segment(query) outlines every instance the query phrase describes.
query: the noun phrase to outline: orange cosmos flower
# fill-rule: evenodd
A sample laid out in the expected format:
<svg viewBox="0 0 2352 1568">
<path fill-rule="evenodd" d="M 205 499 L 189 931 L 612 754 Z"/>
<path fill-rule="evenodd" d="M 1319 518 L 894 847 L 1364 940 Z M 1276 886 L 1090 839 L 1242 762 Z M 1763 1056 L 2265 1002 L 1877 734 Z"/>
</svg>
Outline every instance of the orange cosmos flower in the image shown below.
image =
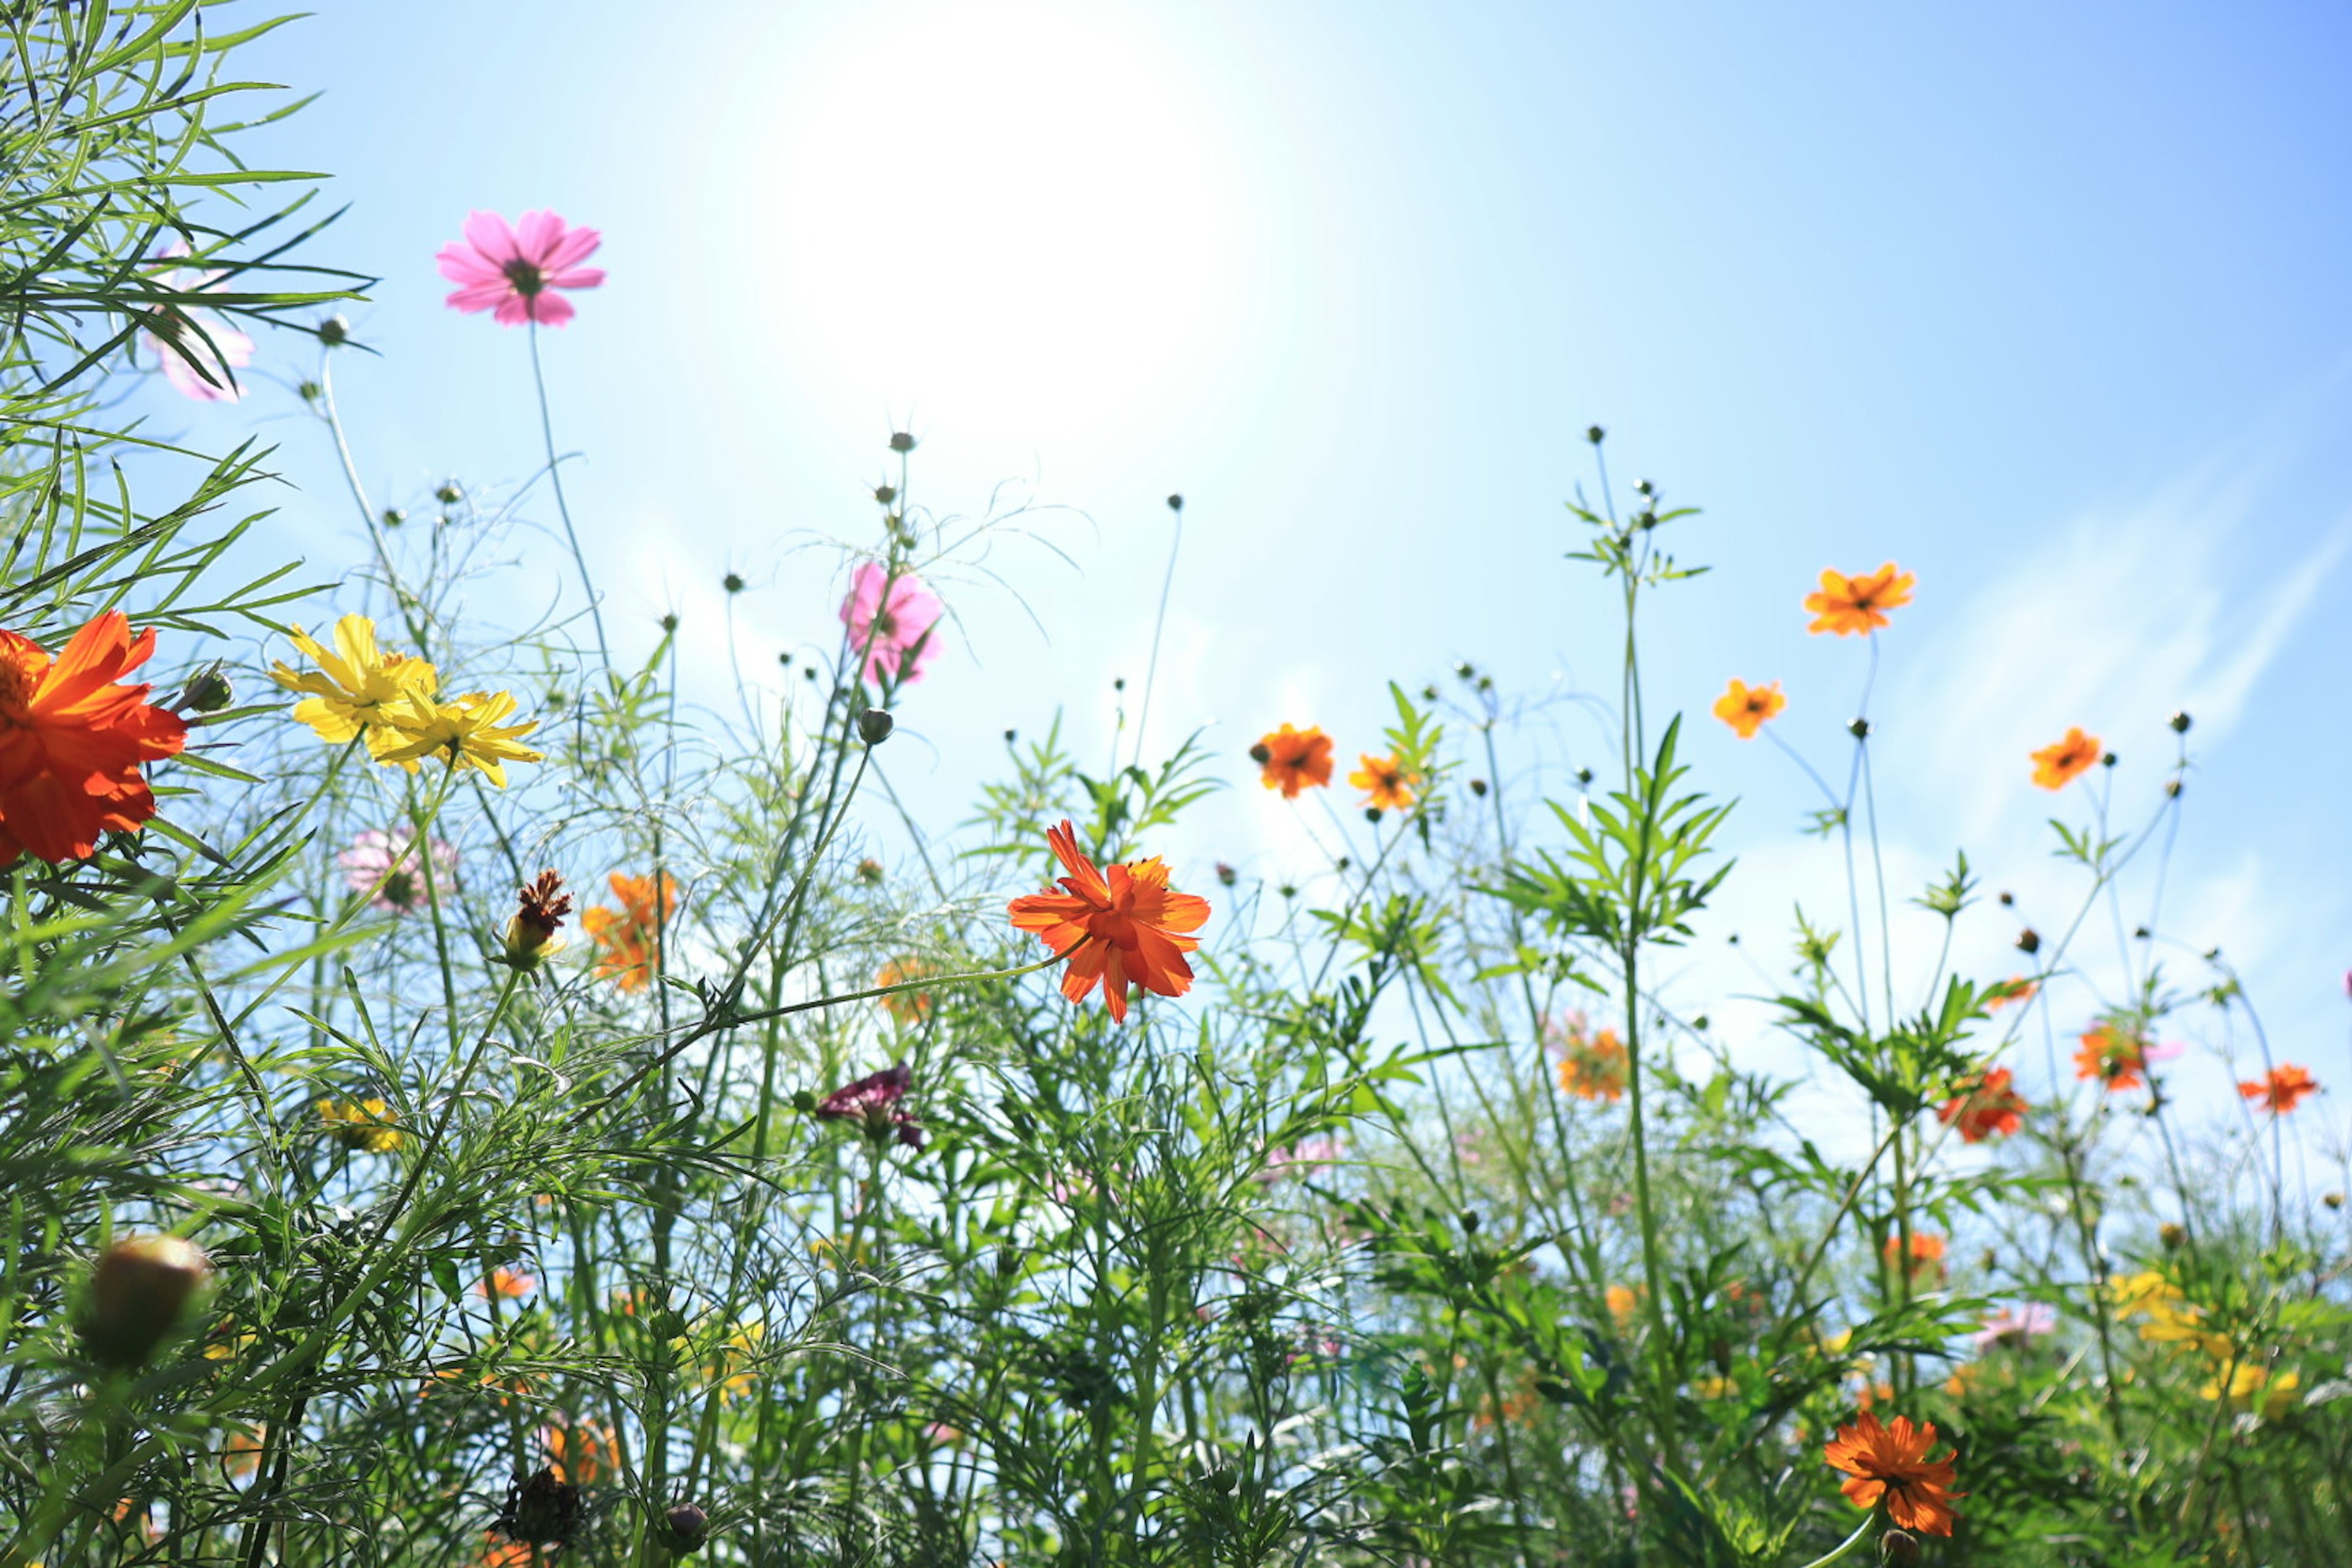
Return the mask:
<svg viewBox="0 0 2352 1568">
<path fill-rule="evenodd" d="M 85 625 L 54 658 L 40 646 L 17 633 L 0 630 L 0 866 L 26 851 L 53 864 L 90 856 L 102 831 L 134 829 L 155 815 L 155 802 L 138 765 L 181 752 L 187 730 L 180 717 L 144 701 L 150 687 L 119 684 L 120 678 L 150 658 L 155 645 L 152 628 L 133 637 L 121 612 L 108 610 Z"/>
<path fill-rule="evenodd" d="M 1559 1058 L 1556 1073 L 1561 1089 L 1583 1099 L 1615 1103 L 1625 1091 L 1629 1068 L 1626 1047 L 1610 1027 L 1590 1032 L 1586 1018 L 1578 1012 L 1558 1025 L 1546 1023 L 1547 1042 Z"/>
<path fill-rule="evenodd" d="M 1059 879 L 1060 889 L 1016 897 L 1007 908 L 1013 927 L 1034 932 L 1055 953 L 1070 958 L 1060 985 L 1066 999 L 1081 1004 L 1101 982 L 1106 1006 L 1115 1021 L 1124 1021 L 1131 982 L 1162 996 L 1182 995 L 1194 978 L 1183 954 L 1198 948 L 1197 931 L 1212 911 L 1206 899 L 1171 890 L 1168 868 L 1159 857 L 1099 869 L 1077 848 L 1073 825 L 1066 819 L 1047 834 L 1050 847 L 1068 875 Z"/>
<path fill-rule="evenodd" d="M 930 992 L 918 990 L 892 992 L 877 999 L 887 1013 L 901 1023 L 917 1024 L 929 1015 L 935 999 Z M 897 985 L 930 977 L 938 973 L 936 967 L 921 958 L 908 958 L 886 963 L 876 973 L 874 984 L 878 987 Z"/>
<path fill-rule="evenodd" d="M 1415 803 L 1412 777 L 1404 771 L 1402 759 L 1392 754 L 1384 758 L 1360 753 L 1360 768 L 1349 775 L 1348 783 L 1367 792 L 1362 804 L 1365 807 L 1384 810 L 1405 810 Z"/>
<path fill-rule="evenodd" d="M 1854 577 L 1826 568 L 1821 575 L 1821 590 L 1807 596 L 1803 606 L 1816 616 L 1807 629 L 1813 634 L 1829 632 L 1842 637 L 1855 634 L 1867 635 L 1889 623 L 1888 610 L 1909 604 L 1916 578 L 1888 561 L 1876 572 Z"/>
<path fill-rule="evenodd" d="M 1937 1460 L 1927 1457 L 1937 1439 L 1933 1423 L 1913 1424 L 1907 1416 L 1895 1415 L 1890 1425 L 1883 1425 L 1875 1415 L 1864 1411 L 1853 1425 L 1843 1426 L 1823 1451 L 1826 1464 L 1849 1475 L 1840 1488 L 1856 1506 L 1870 1509 L 1884 1500 L 1892 1522 L 1904 1530 L 1950 1536 L 1955 1517 L 1951 1500 L 1968 1495 L 1950 1491 L 1957 1476 L 1952 1454 Z"/>
<path fill-rule="evenodd" d="M 1640 1310 L 1640 1298 L 1635 1289 L 1622 1284 L 1612 1284 L 1604 1290 L 1604 1302 L 1612 1318 L 1621 1324 L 1630 1323 Z"/>
<path fill-rule="evenodd" d="M 1300 731 L 1286 721 L 1277 731 L 1269 732 L 1252 747 L 1249 755 L 1262 766 L 1262 784 L 1268 789 L 1279 788 L 1285 799 L 1294 799 L 1307 786 L 1328 786 L 1334 768 L 1332 740 L 1317 726 Z"/>
<path fill-rule="evenodd" d="M 542 1430 L 541 1436 L 549 1455 L 549 1466 L 557 1480 L 576 1486 L 591 1485 L 615 1468 L 616 1446 L 610 1429 L 588 1420 L 568 1426 L 550 1426 Z"/>
<path fill-rule="evenodd" d="M 1931 1233 L 1914 1232 L 1909 1238 L 1910 1261 L 1908 1272 L 1915 1280 L 1924 1274 L 1930 1273 L 1940 1279 L 1944 1273 L 1945 1239 Z M 1899 1234 L 1887 1236 L 1882 1250 L 1885 1260 L 1892 1268 L 1899 1263 L 1903 1250 L 1903 1241 Z"/>
<path fill-rule="evenodd" d="M 2100 1081 L 2109 1092 L 2137 1089 L 2145 1082 L 2143 1075 L 2148 1062 L 2179 1054 L 2180 1046 L 2152 1047 L 2138 1031 L 2113 1020 L 2103 1020 L 2079 1037 L 2080 1047 L 2074 1057 L 2078 1079 Z"/>
<path fill-rule="evenodd" d="M 486 1297 L 494 1296 L 509 1299 L 519 1299 L 528 1295 L 537 1289 L 537 1279 L 521 1270 L 505 1266 L 495 1268 L 488 1279 L 476 1286 L 476 1293 Z"/>
<path fill-rule="evenodd" d="M 659 932 L 676 909 L 677 884 L 664 873 L 657 910 L 653 878 L 626 876 L 615 871 L 607 879 L 622 908 L 590 907 L 580 914 L 581 924 L 596 942 L 599 955 L 593 973 L 600 978 L 614 978 L 624 992 L 644 989 L 659 960 Z"/>
<path fill-rule="evenodd" d="M 1955 1125 L 1965 1142 L 1977 1143 L 1990 1137 L 2011 1135 L 2019 1130 L 2030 1105 L 2011 1089 L 2012 1076 L 2008 1068 L 1993 1068 L 1965 1088 L 1959 1095 L 1945 1103 L 1937 1113 L 1942 1124 Z"/>
<path fill-rule="evenodd" d="M 2289 1064 L 2275 1068 L 2263 1079 L 2240 1082 L 2239 1089 L 2242 1096 L 2249 1100 L 2264 1102 L 2267 1110 L 2275 1115 L 2291 1111 L 2307 1096 L 2319 1091 L 2319 1087 L 2305 1068 Z"/>
<path fill-rule="evenodd" d="M 1714 715 L 1730 726 L 1742 740 L 1753 740 L 1764 723 L 1779 715 L 1786 708 L 1786 700 L 1777 680 L 1752 688 L 1734 678 L 1712 709 Z"/>
<path fill-rule="evenodd" d="M 2079 727 L 2071 727 L 2063 740 L 2053 745 L 2033 752 L 2029 755 L 2035 765 L 2032 782 L 2042 788 L 2057 791 L 2100 761 L 2104 751 L 2098 739 L 2086 733 Z"/>
<path fill-rule="evenodd" d="M 2019 975 L 2006 982 L 1993 994 L 1987 996 L 1984 1005 L 1988 1012 L 2012 1005 L 2030 1001 L 2038 993 L 2038 982 Z"/>
</svg>

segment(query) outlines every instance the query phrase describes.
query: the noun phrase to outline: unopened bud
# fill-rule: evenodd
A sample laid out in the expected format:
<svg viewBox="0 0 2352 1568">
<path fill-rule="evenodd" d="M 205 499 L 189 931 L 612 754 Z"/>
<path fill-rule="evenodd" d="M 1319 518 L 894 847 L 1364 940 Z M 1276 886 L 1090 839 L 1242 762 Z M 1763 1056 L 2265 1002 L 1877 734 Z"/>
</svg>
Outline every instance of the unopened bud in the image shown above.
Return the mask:
<svg viewBox="0 0 2352 1568">
<path fill-rule="evenodd" d="M 2177 1250 L 2187 1244 L 2189 1237 L 2186 1228 L 2176 1222 L 2166 1222 L 2159 1227 L 2158 1236 L 2163 1246 L 2169 1250 Z"/>
<path fill-rule="evenodd" d="M 1178 493 L 1171 493 L 1166 499 L 1166 504 L 1172 512 L 1181 512 L 1183 506 L 1183 497 Z"/>
<path fill-rule="evenodd" d="M 879 860 L 870 858 L 861 858 L 856 867 L 855 874 L 860 883 L 869 886 L 878 885 L 884 878 L 884 868 Z"/>
<path fill-rule="evenodd" d="M 320 383 L 303 379 L 297 386 L 298 395 L 306 404 L 317 402 L 323 395 L 323 388 Z"/>
<path fill-rule="evenodd" d="M 2332 1191 L 2323 1194 L 2322 1203 L 2331 1210 L 2342 1210 L 2347 1201 L 2345 1193 L 2338 1191 Z"/>
<path fill-rule="evenodd" d="M 1469 781 L 1469 787 L 1474 795 L 1483 798 L 1488 792 L 1488 783 L 1482 778 L 1474 778 Z"/>
<path fill-rule="evenodd" d="M 1591 769 L 1586 767 L 1579 769 L 1576 777 L 1580 786 L 1590 787 L 1595 776 Z"/>
<path fill-rule="evenodd" d="M 1871 732 L 1871 726 L 1866 718 L 1857 717 L 1850 721 L 1848 728 L 1851 733 L 1857 739 L 1866 739 Z"/>
<path fill-rule="evenodd" d="M 91 1279 L 89 1311 L 80 1328 L 83 1345 L 93 1360 L 109 1366 L 126 1368 L 142 1365 L 182 1321 L 193 1299 L 210 1279 L 212 1269 L 203 1250 L 183 1237 L 158 1235 L 126 1237 L 110 1246 L 98 1262 Z"/>
<path fill-rule="evenodd" d="M 1604 428 L 1597 424 L 1588 427 L 1586 437 L 1590 443 L 1597 447 L 1602 443 L 1606 434 Z"/>
<path fill-rule="evenodd" d="M 678 629 L 680 623 L 678 616 L 674 612 L 664 615 L 661 618 L 660 625 L 665 634 L 675 634 Z"/>
<path fill-rule="evenodd" d="M 891 451 L 903 455 L 911 451 L 916 447 L 916 440 L 910 434 L 904 432 L 894 432 L 889 438 L 888 447 Z"/>
<path fill-rule="evenodd" d="M 315 331 L 321 344 L 330 348 L 341 346 L 350 341 L 350 330 L 348 321 L 339 314 L 328 318 L 320 323 Z"/>
<path fill-rule="evenodd" d="M 2013 892 L 2004 889 L 1998 893 L 1997 900 L 2001 906 L 2006 907 L 2013 906 L 2015 901 Z"/>
<path fill-rule="evenodd" d="M 740 593 L 746 585 L 745 581 L 740 574 L 730 572 L 722 578 L 722 585 L 725 591 L 730 595 Z"/>
<path fill-rule="evenodd" d="M 664 1521 L 667 1534 L 662 1543 L 674 1555 L 687 1555 L 698 1551 L 707 1541 L 709 1527 L 708 1516 L 702 1509 L 691 1504 L 681 1504 L 667 1510 Z"/>
<path fill-rule="evenodd" d="M 507 964 L 528 973 L 562 948 L 555 935 L 573 906 L 571 895 L 563 890 L 561 876 L 551 869 L 544 871 L 533 882 L 518 889 L 519 908 L 501 935 Z"/>
<path fill-rule="evenodd" d="M 1364 815 L 1367 822 L 1377 826 L 1382 819 L 1383 814 L 1381 808 L 1375 806 L 1365 808 Z"/>
<path fill-rule="evenodd" d="M 2117 765 L 2119 759 L 2117 753 L 2111 752 L 2106 752 L 2102 756 L 2100 760 L 2102 766 L 2111 769 Z"/>
<path fill-rule="evenodd" d="M 877 486 L 873 493 L 875 500 L 879 504 L 887 507 L 893 503 L 898 494 L 894 486 L 886 485 Z"/>
<path fill-rule="evenodd" d="M 2182 791 L 2182 781 L 2177 777 L 2166 781 L 2165 793 L 2168 798 L 2178 798 Z"/>
<path fill-rule="evenodd" d="M 457 505 L 464 498 L 463 492 L 457 482 L 453 479 L 445 482 L 434 491 L 436 501 L 445 506 Z"/>
<path fill-rule="evenodd" d="M 1262 766 L 1270 763 L 1272 754 L 1270 750 L 1263 742 L 1252 744 L 1247 753 L 1253 762 Z"/>
<path fill-rule="evenodd" d="M 894 729 L 895 721 L 890 712 L 880 708 L 868 708 L 859 714 L 857 727 L 861 740 L 869 747 L 878 745 L 887 739 Z"/>
<path fill-rule="evenodd" d="M 383 510 L 381 520 L 385 527 L 400 527 L 405 521 L 405 512 L 397 508 L 388 508 Z"/>
<path fill-rule="evenodd" d="M 183 711 L 207 713 L 218 712 L 229 707 L 233 700 L 233 687 L 216 664 L 192 677 L 176 705 Z"/>
<path fill-rule="evenodd" d="M 1465 1210 L 1460 1215 L 1460 1222 L 1466 1235 L 1475 1235 L 1480 1227 L 1481 1216 L 1474 1210 Z"/>
<path fill-rule="evenodd" d="M 1913 1568 L 1921 1562 L 1921 1546 L 1917 1537 L 1904 1530 L 1890 1527 L 1879 1539 L 1879 1558 L 1883 1568 Z"/>
<path fill-rule="evenodd" d="M 1220 884 L 1228 888 L 1234 886 L 1237 880 L 1237 872 L 1231 864 L 1219 860 L 1214 866 L 1214 875 Z"/>
<path fill-rule="evenodd" d="M 2029 954 L 2036 953 L 2041 944 L 2041 940 L 2037 932 L 2029 927 L 2021 931 L 2016 941 L 2015 944 L 2018 949 Z"/>
<path fill-rule="evenodd" d="M 2193 721 L 2189 714 L 2183 710 L 2174 712 L 2168 721 L 2169 727 L 2177 733 L 2184 734 L 2189 731 Z"/>
</svg>

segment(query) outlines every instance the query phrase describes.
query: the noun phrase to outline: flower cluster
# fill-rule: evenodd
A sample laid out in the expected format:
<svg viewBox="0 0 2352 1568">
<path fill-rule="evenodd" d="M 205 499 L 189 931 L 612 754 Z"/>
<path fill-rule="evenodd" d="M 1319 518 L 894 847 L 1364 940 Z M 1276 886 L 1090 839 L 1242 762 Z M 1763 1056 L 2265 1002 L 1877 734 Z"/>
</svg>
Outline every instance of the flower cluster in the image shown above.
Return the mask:
<svg viewBox="0 0 2352 1568">
<path fill-rule="evenodd" d="M 1249 750 L 1250 759 L 1260 766 L 1263 787 L 1279 790 L 1285 799 L 1297 799 L 1306 789 L 1329 786 L 1335 769 L 1333 740 L 1317 726 L 1301 730 L 1286 721 L 1278 730 L 1263 735 Z M 1369 811 L 1405 811 L 1416 805 L 1421 780 L 1403 755 L 1393 752 L 1385 754 L 1360 753 L 1358 769 L 1348 775 L 1347 783 L 1365 793 L 1359 805 Z"/>
<path fill-rule="evenodd" d="M 519 743 L 537 723 L 508 724 L 517 704 L 510 692 L 472 692 L 446 701 L 438 698 L 439 672 L 426 660 L 382 649 L 371 617 L 352 614 L 338 620 L 331 652 L 294 626 L 290 639 L 316 668 L 300 673 L 281 663 L 273 666 L 272 678 L 283 689 L 304 694 L 291 715 L 331 743 L 362 740 L 375 762 L 414 770 L 424 758 L 439 756 L 453 771 L 478 770 L 501 789 L 506 785 L 505 762 L 541 762 L 541 754 Z"/>
</svg>

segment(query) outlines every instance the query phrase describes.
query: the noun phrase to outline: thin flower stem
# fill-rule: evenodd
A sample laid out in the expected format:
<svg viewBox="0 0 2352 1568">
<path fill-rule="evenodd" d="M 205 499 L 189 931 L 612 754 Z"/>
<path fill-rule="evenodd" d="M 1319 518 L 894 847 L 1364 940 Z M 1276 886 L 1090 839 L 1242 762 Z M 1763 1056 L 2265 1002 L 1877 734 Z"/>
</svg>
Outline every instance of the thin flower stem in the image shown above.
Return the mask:
<svg viewBox="0 0 2352 1568">
<path fill-rule="evenodd" d="M 1146 727 L 1150 708 L 1162 636 L 1182 538 L 1183 512 L 1179 505 L 1174 510 L 1175 526 L 1156 615 L 1152 637 L 1137 721 L 1134 765 L 1140 766 L 1144 751 Z"/>
<path fill-rule="evenodd" d="M 527 326 L 530 360 L 549 473 L 566 538 L 587 598 L 602 667 L 608 681 L 614 679 L 613 663 L 598 599 L 566 500 L 560 463 L 553 438 L 551 414 L 539 343 L 539 323 L 534 317 Z"/>
<path fill-rule="evenodd" d="M 1852 1534 L 1832 1551 L 1804 1565 L 1803 1568 L 1825 1568 L 1845 1557 L 1860 1544 L 1875 1521 L 1875 1514 L 1866 1515 Z"/>
</svg>

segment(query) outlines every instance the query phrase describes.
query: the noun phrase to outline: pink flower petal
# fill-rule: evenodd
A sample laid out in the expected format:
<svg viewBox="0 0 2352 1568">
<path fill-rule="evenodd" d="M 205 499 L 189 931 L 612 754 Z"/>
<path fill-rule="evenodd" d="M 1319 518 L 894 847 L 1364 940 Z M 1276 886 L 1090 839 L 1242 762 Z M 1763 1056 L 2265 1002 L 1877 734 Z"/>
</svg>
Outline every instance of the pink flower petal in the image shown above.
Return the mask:
<svg viewBox="0 0 2352 1568">
<path fill-rule="evenodd" d="M 470 213 L 463 229 L 464 238 L 494 267 L 501 267 L 507 262 L 517 258 L 519 252 L 515 237 L 503 218 L 494 213 L 475 211 Z"/>
<path fill-rule="evenodd" d="M 569 289 L 584 289 L 599 287 L 604 281 L 605 274 L 602 269 L 575 268 L 553 274 L 547 279 L 549 287 Z"/>
<path fill-rule="evenodd" d="M 517 245 L 520 255 L 543 270 L 549 269 L 549 256 L 564 237 L 565 226 L 562 218 L 551 210 L 531 210 L 524 213 L 516 226 Z"/>
<path fill-rule="evenodd" d="M 476 284 L 506 281 L 500 269 L 470 247 L 453 243 L 442 248 L 436 258 L 439 272 L 446 279 L 463 284 Z"/>
<path fill-rule="evenodd" d="M 596 250 L 602 242 L 599 231 L 583 226 L 564 232 L 548 249 L 539 263 L 542 270 L 552 273 L 574 267 Z"/>
<path fill-rule="evenodd" d="M 572 320 L 576 312 L 570 301 L 556 292 L 546 291 L 532 297 L 528 302 L 529 309 L 540 323 L 551 327 L 561 327 Z"/>
<path fill-rule="evenodd" d="M 519 293 L 509 290 L 498 301 L 494 319 L 502 326 L 510 327 L 521 324 L 531 318 L 530 301 Z"/>
</svg>

